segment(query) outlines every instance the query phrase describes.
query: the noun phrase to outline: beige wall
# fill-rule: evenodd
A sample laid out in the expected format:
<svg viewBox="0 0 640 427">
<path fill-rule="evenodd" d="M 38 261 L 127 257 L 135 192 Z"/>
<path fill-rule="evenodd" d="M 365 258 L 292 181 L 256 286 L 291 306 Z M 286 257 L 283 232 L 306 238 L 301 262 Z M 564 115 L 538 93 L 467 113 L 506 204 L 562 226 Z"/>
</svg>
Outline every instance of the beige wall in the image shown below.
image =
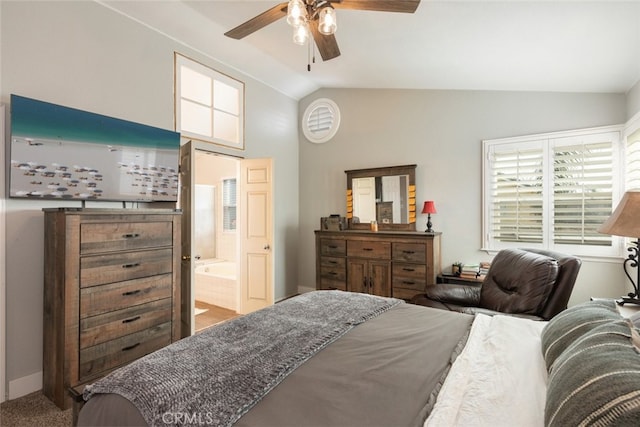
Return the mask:
<svg viewBox="0 0 640 427">
<path fill-rule="evenodd" d="M 0 46 L 2 54 L 0 88 L 0 102 L 8 103 L 12 93 L 163 128 L 173 129 L 173 52 L 177 51 L 245 82 L 246 127 L 244 151 L 225 150 L 248 158 L 269 157 L 274 158 L 274 202 L 277 207 L 274 217 L 274 279 L 276 300 L 294 294 L 297 290 L 298 166 L 297 102 L 257 81 L 209 58 L 203 56 L 95 2 L 11 2 L 1 1 Z M 80 206 L 80 202 L 45 202 L 30 200 L 8 199 L 6 203 L 7 246 L 6 265 L 7 326 L 6 331 L 6 378 L 13 396 L 39 389 L 42 365 L 43 262 L 43 207 Z M 93 207 L 114 206 L 104 203 L 89 205 Z"/>
<path fill-rule="evenodd" d="M 626 99 L 624 94 L 595 94 L 405 90 L 322 89 L 300 101 L 300 116 L 313 100 L 322 97 L 333 99 L 341 110 L 341 125 L 335 137 L 325 144 L 311 144 L 300 135 L 300 196 L 300 285 L 314 287 L 314 230 L 319 227 L 319 218 L 331 214 L 345 215 L 346 170 L 416 163 L 417 201 L 434 200 L 439 213 L 432 215 L 433 229 L 442 232 L 442 261 L 444 266 L 456 261 L 467 262 L 491 259 L 489 255 L 481 251 L 481 140 L 624 123 L 626 118 Z M 616 297 L 626 292 L 620 260 L 585 262 L 571 300 L 571 304 L 587 300 L 591 296 Z M 427 216 L 418 214 L 417 229 L 424 230 Z"/>
</svg>

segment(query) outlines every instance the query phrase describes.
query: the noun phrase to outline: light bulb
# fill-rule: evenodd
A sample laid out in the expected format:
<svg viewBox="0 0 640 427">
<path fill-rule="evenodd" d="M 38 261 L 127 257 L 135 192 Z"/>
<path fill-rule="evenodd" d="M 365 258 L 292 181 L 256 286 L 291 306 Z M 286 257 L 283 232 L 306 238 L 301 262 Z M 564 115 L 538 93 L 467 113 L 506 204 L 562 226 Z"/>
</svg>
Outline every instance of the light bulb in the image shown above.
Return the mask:
<svg viewBox="0 0 640 427">
<path fill-rule="evenodd" d="M 307 16 L 306 8 L 302 0 L 290 0 L 287 7 L 287 23 L 295 28 L 301 25 L 305 20 Z"/>
<path fill-rule="evenodd" d="M 302 24 L 294 28 L 293 37 L 293 41 L 295 44 L 302 45 L 306 44 L 307 41 L 309 37 L 309 31 L 306 23 L 303 22 Z"/>
<path fill-rule="evenodd" d="M 335 11 L 332 7 L 324 7 L 319 14 L 319 20 L 318 29 L 321 34 L 326 35 L 330 35 L 335 33 L 337 29 L 337 23 Z"/>
</svg>

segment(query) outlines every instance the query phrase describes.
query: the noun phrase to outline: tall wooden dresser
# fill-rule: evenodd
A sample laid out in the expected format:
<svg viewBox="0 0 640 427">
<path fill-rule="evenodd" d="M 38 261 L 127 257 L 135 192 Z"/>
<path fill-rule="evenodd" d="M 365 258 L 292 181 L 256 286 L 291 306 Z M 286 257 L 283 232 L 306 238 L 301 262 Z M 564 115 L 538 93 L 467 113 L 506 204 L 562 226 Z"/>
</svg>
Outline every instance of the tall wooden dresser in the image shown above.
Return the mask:
<svg viewBox="0 0 640 427">
<path fill-rule="evenodd" d="M 43 392 L 60 408 L 70 408 L 69 388 L 89 383 L 118 367 L 180 339 L 180 212 L 166 209 L 61 209 L 44 209 L 45 226 L 44 319 L 43 354 Z"/>
<path fill-rule="evenodd" d="M 316 230 L 316 289 L 336 289 L 355 292 L 369 293 L 381 296 L 394 297 L 408 300 L 417 294 L 423 293 L 427 285 L 435 284 L 437 275 L 441 273 L 440 232 L 430 233 L 407 231 L 384 231 L 374 232 L 362 230 L 332 231 L 324 231 Z"/>
</svg>

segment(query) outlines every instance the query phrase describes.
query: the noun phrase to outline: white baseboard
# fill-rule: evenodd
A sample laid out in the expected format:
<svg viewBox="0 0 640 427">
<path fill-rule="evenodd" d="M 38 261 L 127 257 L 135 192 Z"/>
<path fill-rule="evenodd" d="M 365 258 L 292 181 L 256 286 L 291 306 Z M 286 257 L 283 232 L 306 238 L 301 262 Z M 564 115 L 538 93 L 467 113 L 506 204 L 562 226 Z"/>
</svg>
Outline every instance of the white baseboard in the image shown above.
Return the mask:
<svg viewBox="0 0 640 427">
<path fill-rule="evenodd" d="M 9 400 L 18 398 L 37 391 L 41 390 L 43 385 L 43 375 L 42 371 L 23 377 L 17 379 L 9 382 Z"/>
</svg>

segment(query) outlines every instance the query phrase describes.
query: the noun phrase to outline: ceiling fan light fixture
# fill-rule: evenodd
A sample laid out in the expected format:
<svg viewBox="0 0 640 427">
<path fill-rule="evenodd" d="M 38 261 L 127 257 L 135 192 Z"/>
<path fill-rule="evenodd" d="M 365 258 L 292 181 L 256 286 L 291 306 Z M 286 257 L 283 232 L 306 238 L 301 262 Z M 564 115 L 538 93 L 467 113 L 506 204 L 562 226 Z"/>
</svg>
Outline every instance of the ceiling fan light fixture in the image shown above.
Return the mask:
<svg viewBox="0 0 640 427">
<path fill-rule="evenodd" d="M 303 24 L 307 18 L 307 14 L 306 7 L 303 0 L 290 0 L 287 7 L 287 23 L 295 28 L 296 28 Z"/>
<path fill-rule="evenodd" d="M 319 18 L 318 29 L 321 34 L 326 35 L 331 35 L 335 33 L 337 29 L 337 21 L 335 11 L 332 6 L 326 6 L 320 10 L 319 14 Z"/>
<path fill-rule="evenodd" d="M 300 26 L 294 27 L 293 34 L 293 42 L 298 45 L 305 45 L 309 38 L 309 30 L 305 21 Z"/>
</svg>

